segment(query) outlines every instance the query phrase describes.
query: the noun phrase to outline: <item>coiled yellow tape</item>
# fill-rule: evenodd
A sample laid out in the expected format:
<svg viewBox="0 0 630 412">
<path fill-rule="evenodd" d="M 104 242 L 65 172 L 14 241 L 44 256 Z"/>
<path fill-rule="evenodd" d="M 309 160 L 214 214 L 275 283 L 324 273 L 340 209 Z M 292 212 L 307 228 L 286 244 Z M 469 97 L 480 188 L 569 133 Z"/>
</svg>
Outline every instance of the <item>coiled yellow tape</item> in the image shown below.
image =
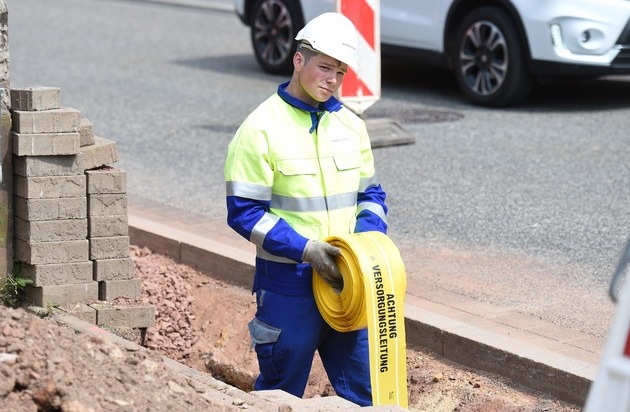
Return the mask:
<svg viewBox="0 0 630 412">
<path fill-rule="evenodd" d="M 336 263 L 343 277 L 344 287 L 339 294 L 319 276 L 313 276 L 313 286 L 315 299 L 319 310 L 326 322 L 335 330 L 343 332 L 356 330 L 368 327 L 372 398 L 374 406 L 394 404 L 408 409 L 406 358 L 406 344 L 404 320 L 404 299 L 406 291 L 406 273 L 399 251 L 387 235 L 375 231 L 328 237 L 325 241 L 341 249 L 341 255 L 336 258 Z"/>
</svg>

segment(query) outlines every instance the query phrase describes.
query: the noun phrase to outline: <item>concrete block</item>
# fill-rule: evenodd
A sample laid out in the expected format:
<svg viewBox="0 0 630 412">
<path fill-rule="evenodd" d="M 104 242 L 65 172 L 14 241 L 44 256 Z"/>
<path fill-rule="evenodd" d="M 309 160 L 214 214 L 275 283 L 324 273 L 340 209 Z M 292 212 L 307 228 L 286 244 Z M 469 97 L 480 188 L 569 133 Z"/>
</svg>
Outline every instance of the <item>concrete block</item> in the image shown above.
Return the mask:
<svg viewBox="0 0 630 412">
<path fill-rule="evenodd" d="M 130 244 L 129 240 L 129 236 L 118 236 L 114 237 L 90 238 L 90 259 L 93 260 L 106 259 L 125 258 L 129 258 L 129 248 Z"/>
<path fill-rule="evenodd" d="M 39 111 L 12 111 L 12 117 L 13 131 L 20 133 L 57 133 L 78 132 L 80 123 L 80 111 L 73 108 L 60 108 L 58 109 Z"/>
<path fill-rule="evenodd" d="M 332 396 L 309 398 L 303 399 L 290 394 L 281 390 L 265 390 L 249 392 L 250 394 L 265 400 L 274 405 L 284 405 L 286 410 L 299 411 L 358 411 L 363 409 L 354 403 L 338 396 Z M 384 405 L 375 407 L 368 407 L 366 410 L 386 412 L 403 412 L 407 410 L 397 405 Z"/>
<path fill-rule="evenodd" d="M 127 191 L 127 172 L 107 166 L 102 168 L 87 170 L 85 172 L 87 176 L 87 194 L 125 194 Z"/>
<path fill-rule="evenodd" d="M 79 165 L 76 155 L 60 155 L 58 156 L 13 156 L 13 171 L 14 175 L 29 177 L 56 176 L 60 176 L 79 175 L 85 172 Z"/>
<path fill-rule="evenodd" d="M 155 253 L 159 253 L 172 258 L 177 262 L 181 262 L 181 245 L 179 241 L 170 237 L 134 227 L 135 226 L 129 226 L 129 235 L 133 244 L 139 247 L 146 247 Z M 249 276 L 251 281 L 251 273 L 253 273 L 250 266 Z"/>
<path fill-rule="evenodd" d="M 92 123 L 86 118 L 81 118 L 80 123 L 79 129 L 80 141 L 80 146 L 86 146 L 91 145 L 95 143 Z"/>
<path fill-rule="evenodd" d="M 218 278 L 231 284 L 241 286 L 247 288 L 251 285 L 252 273 L 252 268 L 256 259 L 254 253 L 246 253 L 229 245 L 214 243 L 212 249 L 207 249 L 203 247 L 185 242 L 180 242 L 179 247 L 180 254 L 179 262 L 184 264 L 193 265 L 200 271 L 214 274 Z M 132 228 L 130 228 L 130 233 L 134 233 Z M 154 250 L 150 245 L 149 249 Z"/>
<path fill-rule="evenodd" d="M 84 284 L 93 281 L 93 262 L 88 260 L 79 262 L 52 264 L 40 264 L 32 265 L 21 262 L 20 269 L 20 275 L 33 281 L 33 286 L 44 286 L 74 284 Z"/>
<path fill-rule="evenodd" d="M 101 137 L 95 136 L 95 143 L 92 145 L 81 147 L 78 156 L 79 165 L 85 170 L 95 169 L 104 166 L 109 165 L 118 161 L 118 154 L 115 142 Z"/>
<path fill-rule="evenodd" d="M 408 342 L 415 342 L 420 347 L 426 348 L 435 352 L 444 357 L 443 348 L 444 350 L 443 337 L 443 332 L 442 330 L 427 322 L 421 322 L 409 317 L 405 317 L 405 326 L 406 338 Z M 407 306 L 404 310 L 408 310 Z"/>
<path fill-rule="evenodd" d="M 250 392 L 251 394 L 265 399 L 275 404 L 279 404 L 290 403 L 302 400 L 302 398 L 296 396 L 282 390 L 276 389 L 271 390 L 264 390 L 254 391 Z"/>
<path fill-rule="evenodd" d="M 16 176 L 14 178 L 14 194 L 23 198 L 32 199 L 69 198 L 78 198 L 86 195 L 86 175 L 62 176 L 30 177 Z"/>
<path fill-rule="evenodd" d="M 96 310 L 97 325 L 115 328 L 119 328 L 123 327 L 130 328 L 147 328 L 155 324 L 155 318 L 156 310 L 155 306 L 146 304 L 130 305 L 116 305 L 101 303 L 97 303 L 89 305 Z"/>
<path fill-rule="evenodd" d="M 35 287 L 29 284 L 25 289 L 25 297 L 33 303 L 33 305 L 43 307 L 83 303 L 90 303 L 98 301 L 98 294 L 99 290 L 98 283 L 93 281 L 85 284 L 58 285 Z"/>
<path fill-rule="evenodd" d="M 94 216 L 88 215 L 88 238 L 102 237 L 129 236 L 128 214 L 123 215 L 105 216 Z"/>
<path fill-rule="evenodd" d="M 14 195 L 14 212 L 15 216 L 29 221 L 42 220 L 69 219 L 83 219 L 87 218 L 87 197 L 65 198 L 43 199 L 28 199 Z"/>
<path fill-rule="evenodd" d="M 127 280 L 135 278 L 135 261 L 131 258 L 118 258 L 116 259 L 102 259 L 94 260 L 93 280 L 98 281 Z"/>
<path fill-rule="evenodd" d="M 14 236 L 28 242 L 44 242 L 57 241 L 76 240 L 87 239 L 87 231 L 88 219 L 66 219 L 62 220 L 30 221 L 15 217 L 14 220 Z"/>
<path fill-rule="evenodd" d="M 46 264 L 67 263 L 85 261 L 89 261 L 89 243 L 87 239 L 83 240 L 47 242 L 39 242 L 31 243 L 14 237 L 14 258 L 25 263 L 33 265 L 40 264 Z"/>
<path fill-rule="evenodd" d="M 97 311 L 93 308 L 87 304 L 83 303 L 79 303 L 77 304 L 60 306 L 55 309 L 65 314 L 70 315 L 85 322 L 95 325 L 97 321 Z"/>
<path fill-rule="evenodd" d="M 79 133 L 43 133 L 35 134 L 17 133 L 13 132 L 13 153 L 18 156 L 39 156 L 62 155 L 74 155 L 78 154 L 80 146 L 80 138 Z"/>
<path fill-rule="evenodd" d="M 58 109 L 61 107 L 60 98 L 60 89 L 55 87 L 41 87 L 30 87 L 10 90 L 11 104 L 11 110 L 26 111 L 40 111 L 45 110 Z"/>
<path fill-rule="evenodd" d="M 88 197 L 88 216 L 102 216 L 123 215 L 127 215 L 128 211 L 128 199 L 126 194 L 90 194 Z"/>
<path fill-rule="evenodd" d="M 98 282 L 99 288 L 99 300 L 104 301 L 111 301 L 120 297 L 135 298 L 139 298 L 142 296 L 141 289 L 141 279 L 137 278 L 133 278 L 135 279 L 108 281 L 102 281 Z"/>
</svg>

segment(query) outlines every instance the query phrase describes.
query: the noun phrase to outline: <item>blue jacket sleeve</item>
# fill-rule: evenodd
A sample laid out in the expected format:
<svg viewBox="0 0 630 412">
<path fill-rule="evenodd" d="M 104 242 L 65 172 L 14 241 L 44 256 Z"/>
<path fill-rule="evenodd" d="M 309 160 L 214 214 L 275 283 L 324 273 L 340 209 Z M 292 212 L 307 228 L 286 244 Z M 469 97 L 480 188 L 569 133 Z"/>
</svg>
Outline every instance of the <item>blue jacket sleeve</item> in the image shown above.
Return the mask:
<svg viewBox="0 0 630 412">
<path fill-rule="evenodd" d="M 273 217 L 268 213 L 269 207 L 269 202 L 228 195 L 226 199 L 227 207 L 227 222 L 229 226 L 246 239 L 274 255 L 288 258 L 300 263 L 303 251 L 308 240 L 299 234 L 281 218 Z M 268 226 L 258 224 L 265 221 L 273 224 Z"/>
<path fill-rule="evenodd" d="M 355 232 L 378 231 L 385 234 L 387 233 L 387 221 L 386 217 L 388 210 L 386 203 L 385 204 L 386 194 L 379 183 L 378 185 L 368 187 L 365 191 L 358 193 L 357 204 L 357 219 L 355 227 Z"/>
</svg>

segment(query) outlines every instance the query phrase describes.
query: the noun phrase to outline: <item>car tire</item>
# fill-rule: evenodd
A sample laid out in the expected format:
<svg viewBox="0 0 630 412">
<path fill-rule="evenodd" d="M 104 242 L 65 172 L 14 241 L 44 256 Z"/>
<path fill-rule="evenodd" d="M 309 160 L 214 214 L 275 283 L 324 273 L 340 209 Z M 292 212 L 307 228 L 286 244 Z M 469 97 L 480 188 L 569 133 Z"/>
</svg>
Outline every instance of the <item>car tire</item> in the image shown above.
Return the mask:
<svg viewBox="0 0 630 412">
<path fill-rule="evenodd" d="M 486 6 L 474 10 L 464 18 L 457 32 L 455 46 L 452 57 L 455 75 L 459 87 L 463 94 L 475 103 L 486 106 L 498 107 L 519 103 L 528 95 L 534 82 L 527 70 L 527 64 L 523 45 L 520 40 L 511 18 L 503 11 L 497 7 Z"/>
<path fill-rule="evenodd" d="M 273 74 L 291 74 L 293 67 L 292 59 L 297 45 L 294 39 L 298 32 L 304 25 L 303 18 L 297 2 L 290 0 L 257 0 L 254 4 L 251 15 L 251 41 L 255 56 L 260 66 L 266 71 Z"/>
</svg>

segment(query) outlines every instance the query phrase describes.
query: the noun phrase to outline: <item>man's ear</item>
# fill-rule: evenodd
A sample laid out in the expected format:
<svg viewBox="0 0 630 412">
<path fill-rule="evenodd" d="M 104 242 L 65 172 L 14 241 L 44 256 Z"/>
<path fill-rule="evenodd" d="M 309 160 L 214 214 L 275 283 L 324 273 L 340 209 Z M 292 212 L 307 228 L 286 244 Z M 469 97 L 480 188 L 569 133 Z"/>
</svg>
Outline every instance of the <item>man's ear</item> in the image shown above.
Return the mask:
<svg viewBox="0 0 630 412">
<path fill-rule="evenodd" d="M 302 69 L 305 63 L 305 58 L 303 54 L 301 52 L 297 51 L 295 53 L 293 57 L 293 62 L 294 68 L 298 71 Z"/>
</svg>

